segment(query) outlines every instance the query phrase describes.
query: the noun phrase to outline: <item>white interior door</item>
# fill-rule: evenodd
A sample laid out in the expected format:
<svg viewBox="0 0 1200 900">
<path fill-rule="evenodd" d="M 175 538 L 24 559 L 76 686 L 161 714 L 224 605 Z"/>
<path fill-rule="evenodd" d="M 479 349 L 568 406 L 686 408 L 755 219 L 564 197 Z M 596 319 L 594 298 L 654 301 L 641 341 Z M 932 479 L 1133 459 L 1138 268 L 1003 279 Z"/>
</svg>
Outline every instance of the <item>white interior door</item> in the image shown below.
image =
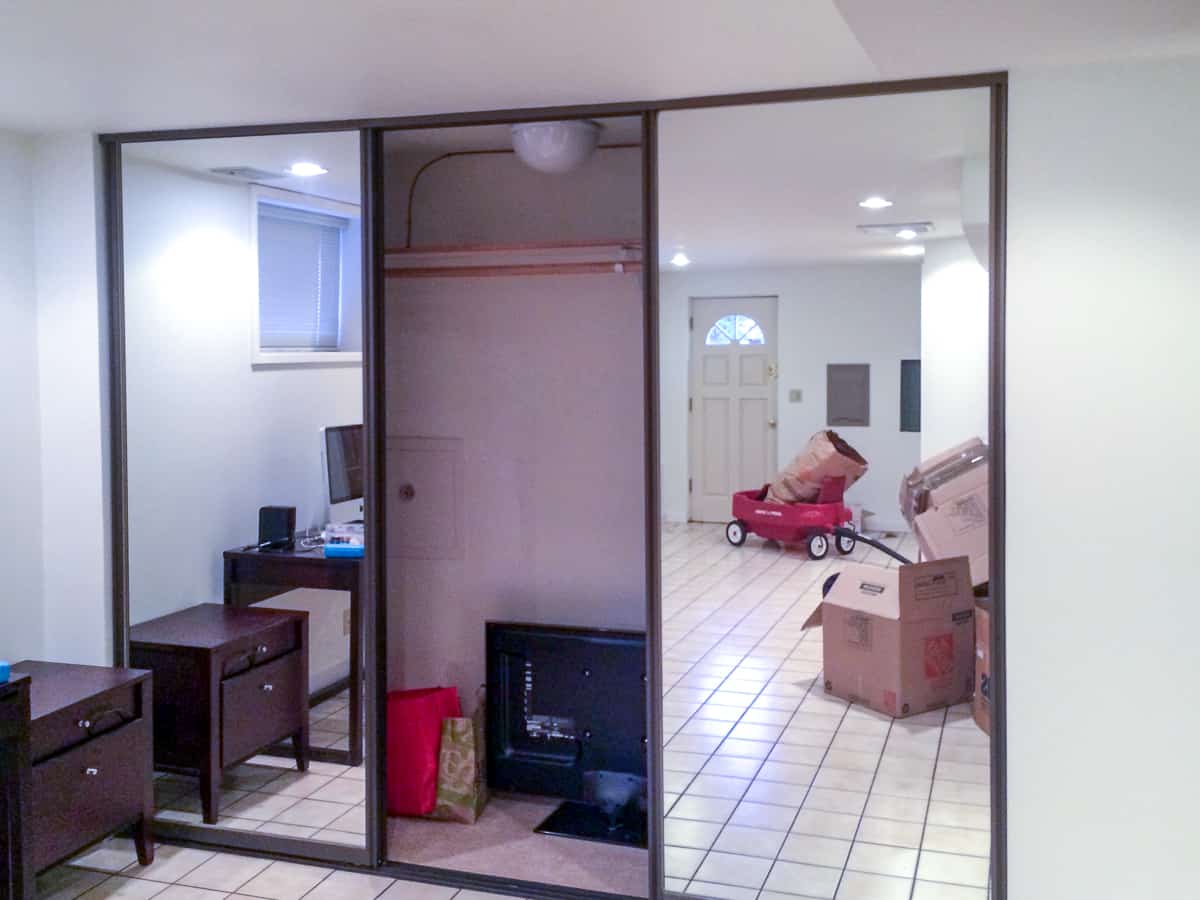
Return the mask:
<svg viewBox="0 0 1200 900">
<path fill-rule="evenodd" d="M 777 297 L 751 297 L 691 298 L 689 477 L 689 518 L 694 521 L 723 522 L 730 518 L 731 494 L 736 491 L 759 487 L 775 476 L 777 455 L 777 392 L 776 388 L 777 332 Z"/>
</svg>

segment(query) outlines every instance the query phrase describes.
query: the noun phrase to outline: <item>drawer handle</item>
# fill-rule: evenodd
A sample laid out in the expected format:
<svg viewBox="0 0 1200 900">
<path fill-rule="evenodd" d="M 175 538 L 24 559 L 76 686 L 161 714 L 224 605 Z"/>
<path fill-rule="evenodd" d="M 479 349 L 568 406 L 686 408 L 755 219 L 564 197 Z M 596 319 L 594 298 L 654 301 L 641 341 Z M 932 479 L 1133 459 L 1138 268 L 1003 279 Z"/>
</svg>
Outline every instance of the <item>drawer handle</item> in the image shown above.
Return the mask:
<svg viewBox="0 0 1200 900">
<path fill-rule="evenodd" d="M 261 685 L 261 691 L 269 693 L 273 691 L 273 684 L 268 683 Z"/>
<path fill-rule="evenodd" d="M 77 726 L 82 729 L 90 729 L 92 725 L 91 721 L 86 719 L 82 719 L 78 721 Z"/>
<path fill-rule="evenodd" d="M 268 651 L 268 646 L 265 644 L 260 644 L 257 648 L 257 654 L 266 654 Z"/>
<path fill-rule="evenodd" d="M 98 768 L 92 767 L 88 767 L 84 769 L 84 774 L 87 776 L 98 776 L 99 772 Z"/>
</svg>

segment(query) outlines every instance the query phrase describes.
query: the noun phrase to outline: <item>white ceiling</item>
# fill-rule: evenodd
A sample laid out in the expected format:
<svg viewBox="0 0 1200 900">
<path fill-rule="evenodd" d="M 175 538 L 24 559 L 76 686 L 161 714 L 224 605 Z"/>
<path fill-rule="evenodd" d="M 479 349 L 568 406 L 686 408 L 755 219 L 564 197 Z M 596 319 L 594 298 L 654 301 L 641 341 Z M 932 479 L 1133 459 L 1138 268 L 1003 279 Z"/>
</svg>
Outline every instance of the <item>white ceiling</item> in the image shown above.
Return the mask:
<svg viewBox="0 0 1200 900">
<path fill-rule="evenodd" d="M 886 96 L 847 100 L 668 112 L 659 116 L 659 184 L 660 262 L 665 263 L 680 248 L 691 258 L 693 267 L 776 266 L 854 260 L 896 260 L 904 242 L 892 236 L 866 236 L 855 230 L 858 224 L 933 221 L 933 240 L 963 234 L 960 198 L 962 162 L 965 157 L 987 155 L 989 92 L 978 90 Z M 857 202 L 876 193 L 894 201 L 894 206 L 877 212 L 861 209 Z"/>
<path fill-rule="evenodd" d="M 293 0 L 212 0 L 189 4 L 148 0 L 0 0 L 0 127 L 27 131 L 80 129 L 106 131 L 311 120 L 670 97 L 1016 67 L 1088 59 L 1200 52 L 1200 4 L 1193 0 L 958 0 L 673 0 L 406 0 L 344 0 L 338 3 L 298 3 Z"/>
<path fill-rule="evenodd" d="M 152 162 L 209 176 L 211 168 L 247 166 L 270 172 L 284 172 L 292 163 L 301 161 L 316 162 L 328 170 L 326 174 L 309 177 L 290 176 L 260 181 L 268 186 L 359 204 L 361 195 L 359 135 L 357 131 L 142 143 L 125 145 L 123 155 L 127 160 Z M 210 176 L 228 181 L 238 180 L 217 176 Z"/>
</svg>

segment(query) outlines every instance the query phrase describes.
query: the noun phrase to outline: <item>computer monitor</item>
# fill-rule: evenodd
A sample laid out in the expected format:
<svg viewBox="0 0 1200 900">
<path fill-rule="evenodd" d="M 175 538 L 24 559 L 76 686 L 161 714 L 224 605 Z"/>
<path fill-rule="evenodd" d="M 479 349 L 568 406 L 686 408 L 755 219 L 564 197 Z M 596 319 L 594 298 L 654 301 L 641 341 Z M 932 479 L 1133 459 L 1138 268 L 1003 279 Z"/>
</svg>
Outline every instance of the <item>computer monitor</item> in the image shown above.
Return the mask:
<svg viewBox="0 0 1200 900">
<path fill-rule="evenodd" d="M 328 506 L 327 521 L 333 523 L 361 522 L 363 518 L 363 492 L 365 452 L 363 425 L 346 425 L 322 428 L 322 454 L 325 468 Z"/>
</svg>

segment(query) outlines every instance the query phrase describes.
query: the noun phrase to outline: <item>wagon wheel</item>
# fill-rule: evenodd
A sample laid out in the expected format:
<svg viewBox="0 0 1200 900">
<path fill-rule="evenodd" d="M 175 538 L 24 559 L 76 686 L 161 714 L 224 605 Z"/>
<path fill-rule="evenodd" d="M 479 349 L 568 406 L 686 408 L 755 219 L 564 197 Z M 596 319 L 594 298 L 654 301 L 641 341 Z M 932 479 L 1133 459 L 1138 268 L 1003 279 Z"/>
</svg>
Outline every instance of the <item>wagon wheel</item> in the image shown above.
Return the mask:
<svg viewBox="0 0 1200 900">
<path fill-rule="evenodd" d="M 747 532 L 744 521 L 734 520 L 727 524 L 725 533 L 727 539 L 732 546 L 741 546 L 745 543 L 747 536 Z"/>
<path fill-rule="evenodd" d="M 838 534 L 835 538 L 835 547 L 838 553 L 842 555 L 847 555 L 853 552 L 857 543 L 856 539 L 851 535 Z"/>
<path fill-rule="evenodd" d="M 807 547 L 810 558 L 814 560 L 819 560 L 823 559 L 827 556 L 829 549 L 829 541 L 825 534 L 817 533 L 810 536 L 807 541 Z"/>
</svg>

